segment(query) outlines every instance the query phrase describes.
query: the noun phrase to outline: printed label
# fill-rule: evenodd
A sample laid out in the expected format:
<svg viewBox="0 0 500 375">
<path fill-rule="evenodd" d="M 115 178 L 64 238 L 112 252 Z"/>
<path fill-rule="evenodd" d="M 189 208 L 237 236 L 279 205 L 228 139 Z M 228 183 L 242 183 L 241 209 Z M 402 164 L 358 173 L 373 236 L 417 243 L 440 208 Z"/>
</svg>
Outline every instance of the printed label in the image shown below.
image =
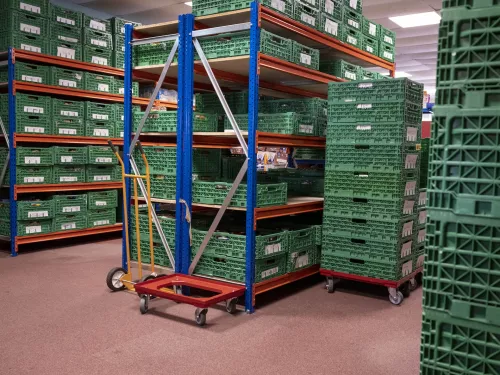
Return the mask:
<svg viewBox="0 0 500 375">
<path fill-rule="evenodd" d="M 357 38 L 354 37 L 350 35 L 348 35 L 347 38 L 347 42 L 353 45 L 357 45 Z"/>
<path fill-rule="evenodd" d="M 111 176 L 109 175 L 99 176 L 95 175 L 97 176 L 94 176 L 94 181 L 109 181 L 111 180 Z"/>
<path fill-rule="evenodd" d="M 44 108 L 38 107 L 28 106 L 24 106 L 24 112 L 30 113 L 43 114 L 44 112 Z"/>
<path fill-rule="evenodd" d="M 402 246 L 401 252 L 401 256 L 402 258 L 407 256 L 411 255 L 412 249 L 412 241 L 411 241 L 404 243 Z"/>
<path fill-rule="evenodd" d="M 278 10 L 283 12 L 285 9 L 285 2 L 280 0 L 271 0 L 271 7 Z"/>
<path fill-rule="evenodd" d="M 20 9 L 28 11 L 39 14 L 41 13 L 41 8 L 33 5 L 28 4 L 21 2 L 20 5 Z"/>
<path fill-rule="evenodd" d="M 410 260 L 402 265 L 402 275 L 403 277 L 408 275 L 411 274 L 412 270 L 412 260 Z"/>
<path fill-rule="evenodd" d="M 95 201 L 95 205 L 98 206 L 107 206 L 107 202 L 105 201 Z"/>
<path fill-rule="evenodd" d="M 125 34 L 125 27 L 121 27 L 121 34 Z"/>
<path fill-rule="evenodd" d="M 109 92 L 109 85 L 107 84 L 98 84 L 98 91 L 107 92 Z"/>
<path fill-rule="evenodd" d="M 72 117 L 78 117 L 79 112 L 71 111 L 61 110 L 60 114 L 63 116 Z"/>
<path fill-rule="evenodd" d="M 371 53 L 374 53 L 374 51 L 372 47 L 368 45 L 367 44 L 366 49 L 367 51 Z"/>
<path fill-rule="evenodd" d="M 408 222 L 403 225 L 402 235 L 401 237 L 403 238 L 409 236 L 413 233 L 413 220 Z"/>
<path fill-rule="evenodd" d="M 358 88 L 363 89 L 367 88 L 371 88 L 373 87 L 373 83 L 360 83 L 359 85 L 358 83 Z"/>
<path fill-rule="evenodd" d="M 58 22 L 70 25 L 76 25 L 75 21 L 71 19 L 66 18 L 58 16 L 57 15 L 56 21 L 57 19 L 57 23 Z"/>
<path fill-rule="evenodd" d="M 97 157 L 95 160 L 96 163 L 110 163 L 112 162 L 112 158 L 110 157 Z"/>
<path fill-rule="evenodd" d="M 413 213 L 415 201 L 411 200 L 406 200 L 404 201 L 403 214 L 411 214 Z"/>
<path fill-rule="evenodd" d="M 108 65 L 108 60 L 105 58 L 100 57 L 96 56 L 92 56 L 91 61 L 93 63 L 101 65 Z"/>
<path fill-rule="evenodd" d="M 300 54 L 300 62 L 304 64 L 311 65 L 311 56 L 307 54 L 301 53 Z"/>
<path fill-rule="evenodd" d="M 76 223 L 74 222 L 70 222 L 72 223 L 66 223 L 61 225 L 61 230 L 65 230 L 76 229 Z"/>
<path fill-rule="evenodd" d="M 345 78 L 352 80 L 356 80 L 357 79 L 357 75 L 355 73 L 347 71 L 345 71 Z"/>
<path fill-rule="evenodd" d="M 40 164 L 41 162 L 41 158 L 39 157 L 25 157 L 24 163 L 27 164 Z"/>
<path fill-rule="evenodd" d="M 418 268 L 423 266 L 424 265 L 425 255 L 425 254 L 421 255 L 417 258 L 417 260 L 416 267 Z"/>
<path fill-rule="evenodd" d="M 412 155 L 407 155 L 405 161 L 405 169 L 412 169 L 416 168 L 417 163 L 418 155 L 416 155 L 410 154 Z"/>
<path fill-rule="evenodd" d="M 303 124 L 299 125 L 299 131 L 300 133 L 313 134 L 314 129 L 313 125 L 308 125 Z"/>
<path fill-rule="evenodd" d="M 73 43 L 78 43 L 78 39 L 64 36 L 60 35 L 59 34 L 58 39 L 61 40 Z"/>
<path fill-rule="evenodd" d="M 324 11 L 329 14 L 332 15 L 334 14 L 334 2 L 330 0 L 325 0 L 325 4 Z"/>
<path fill-rule="evenodd" d="M 338 36 L 338 23 L 328 19 L 325 19 L 325 26 L 324 28 L 326 32 L 332 35 Z"/>
<path fill-rule="evenodd" d="M 348 25 L 349 25 L 357 29 L 359 29 L 359 23 L 351 19 L 348 19 Z"/>
<path fill-rule="evenodd" d="M 48 211 L 32 211 L 28 212 L 28 218 L 33 218 L 48 217 L 49 215 Z"/>
<path fill-rule="evenodd" d="M 122 130 L 120 133 L 120 137 L 123 138 L 124 137 L 124 133 Z"/>
<path fill-rule="evenodd" d="M 372 36 L 377 36 L 377 25 L 372 23 L 369 23 L 369 34 Z"/>
<path fill-rule="evenodd" d="M 426 210 L 424 210 L 419 212 L 419 224 L 425 224 L 426 222 L 427 214 Z"/>
<path fill-rule="evenodd" d="M 75 81 L 66 80 L 62 79 L 59 79 L 59 86 L 68 87 L 76 88 L 77 86 L 77 82 Z"/>
<path fill-rule="evenodd" d="M 124 95 L 124 88 L 119 88 L 119 94 Z"/>
<path fill-rule="evenodd" d="M 36 177 L 30 176 L 32 177 L 24 177 L 24 180 L 23 178 L 24 183 L 35 183 L 44 182 L 44 177 Z"/>
<path fill-rule="evenodd" d="M 124 121 L 124 115 L 121 116 L 121 121 Z"/>
<path fill-rule="evenodd" d="M 90 23 L 90 28 L 95 29 L 101 31 L 106 31 L 106 25 L 100 22 L 93 20 L 91 20 Z"/>
<path fill-rule="evenodd" d="M 35 26 L 22 23 L 20 25 L 20 31 L 21 31 L 38 35 L 40 35 L 40 28 Z"/>
<path fill-rule="evenodd" d="M 357 9 L 357 1 L 359 0 L 350 0 L 350 7 L 354 9 Z"/>
<path fill-rule="evenodd" d="M 264 249 L 265 255 L 267 255 L 279 252 L 281 251 L 281 243 L 277 243 L 275 244 L 270 244 L 265 246 L 265 251 Z"/>
<path fill-rule="evenodd" d="M 416 192 L 416 181 L 410 181 L 406 183 L 405 188 L 405 196 L 414 195 Z"/>
<path fill-rule="evenodd" d="M 103 114 L 92 114 L 92 118 L 94 119 L 101 120 L 109 120 L 109 115 Z"/>
<path fill-rule="evenodd" d="M 384 42 L 388 43 L 392 45 L 394 44 L 393 41 L 394 40 L 390 37 L 386 35 L 384 35 Z"/>
<path fill-rule="evenodd" d="M 388 59 L 391 60 L 393 59 L 393 54 L 389 52 L 385 51 L 384 50 L 383 56 Z"/>
<path fill-rule="evenodd" d="M 61 163 L 72 163 L 73 161 L 73 156 L 61 156 Z"/>
<path fill-rule="evenodd" d="M 40 226 L 27 226 L 26 229 L 26 234 L 42 233 L 42 227 Z"/>
<path fill-rule="evenodd" d="M 99 221 L 94 221 L 94 226 L 109 225 L 110 223 L 110 221 L 108 220 L 97 220 Z"/>
<path fill-rule="evenodd" d="M 59 134 L 71 135 L 75 135 L 77 134 L 77 130 L 75 129 L 60 128 L 59 130 Z"/>
<path fill-rule="evenodd" d="M 274 274 L 278 273 L 278 267 L 275 267 L 268 270 L 262 272 L 261 274 L 261 278 L 263 279 L 268 277 Z"/>
<path fill-rule="evenodd" d="M 371 125 L 357 125 L 356 128 L 356 130 L 361 131 L 371 131 L 372 127 Z"/>
<path fill-rule="evenodd" d="M 78 181 L 78 177 L 76 176 L 61 176 L 60 178 L 60 182 L 76 182 Z"/>
<path fill-rule="evenodd" d="M 21 49 L 33 52 L 41 53 L 42 52 L 40 47 L 33 46 L 21 43 Z"/>
<path fill-rule="evenodd" d="M 22 81 L 38 83 L 42 83 L 42 77 L 38 77 L 25 75 L 22 75 Z"/>
<path fill-rule="evenodd" d="M 425 205 L 426 201 L 426 191 L 422 192 L 420 192 L 419 195 L 419 200 L 418 204 L 419 206 L 424 205 Z"/>
<path fill-rule="evenodd" d="M 424 229 L 426 228 L 422 229 L 418 232 L 418 236 L 417 241 L 419 243 L 421 243 L 425 241 L 426 233 L 426 229 Z"/>
<path fill-rule="evenodd" d="M 301 15 L 301 20 L 304 22 L 313 26 L 315 26 L 315 18 L 307 14 L 302 12 Z"/>
<path fill-rule="evenodd" d="M 96 136 L 109 136 L 109 130 L 107 129 L 94 129 L 93 131 L 93 135 Z"/>
<path fill-rule="evenodd" d="M 406 140 L 412 142 L 417 141 L 418 129 L 414 127 L 408 127 L 407 129 L 407 133 Z"/>
<path fill-rule="evenodd" d="M 357 107 L 359 109 L 370 109 L 372 108 L 372 104 L 358 104 Z"/>
<path fill-rule="evenodd" d="M 105 41 L 95 39 L 91 39 L 91 44 L 96 45 L 102 47 L 107 47 L 107 42 Z"/>
<path fill-rule="evenodd" d="M 306 2 L 314 6 L 315 6 L 316 3 L 315 0 L 305 0 Z"/>
<path fill-rule="evenodd" d="M 308 254 L 304 254 L 306 255 L 299 256 L 295 259 L 294 266 L 295 269 L 298 269 L 306 266 L 309 265 L 309 258 Z"/>
<path fill-rule="evenodd" d="M 57 47 L 57 56 L 60 57 L 71 59 L 75 59 L 75 50 L 73 49 L 62 47 Z"/>
<path fill-rule="evenodd" d="M 80 212 L 80 206 L 65 206 L 67 207 L 63 207 L 62 211 L 65 213 L 72 212 Z"/>
<path fill-rule="evenodd" d="M 44 129 L 45 130 L 43 127 L 39 127 L 25 126 L 24 129 L 25 132 L 28 133 L 44 133 Z"/>
</svg>

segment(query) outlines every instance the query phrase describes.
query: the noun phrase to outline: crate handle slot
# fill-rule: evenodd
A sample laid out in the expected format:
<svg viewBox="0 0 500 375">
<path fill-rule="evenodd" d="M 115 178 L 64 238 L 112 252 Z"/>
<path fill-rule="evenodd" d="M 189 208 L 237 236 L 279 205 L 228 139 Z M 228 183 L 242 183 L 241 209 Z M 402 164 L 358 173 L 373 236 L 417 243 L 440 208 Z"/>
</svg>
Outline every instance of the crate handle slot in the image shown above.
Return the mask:
<svg viewBox="0 0 500 375">
<path fill-rule="evenodd" d="M 273 242 L 278 240 L 279 238 L 279 236 L 272 236 L 274 237 L 269 237 L 267 240 L 267 242 Z"/>
<path fill-rule="evenodd" d="M 224 241 L 228 241 L 231 240 L 229 237 L 221 235 L 217 236 L 214 237 L 218 240 Z"/>
<path fill-rule="evenodd" d="M 367 220 L 365 219 L 357 219 L 353 218 L 352 220 L 351 218 L 352 223 L 361 224 L 366 224 L 367 222 Z"/>
<path fill-rule="evenodd" d="M 361 264 L 365 264 L 365 261 L 361 259 L 350 258 L 349 261 L 352 263 Z"/>
<path fill-rule="evenodd" d="M 226 259 L 222 258 L 213 258 L 214 261 L 220 263 L 227 263 Z"/>
<path fill-rule="evenodd" d="M 303 231 L 299 233 L 297 237 L 298 238 L 307 237 L 311 235 L 311 232 L 307 231 Z"/>
<path fill-rule="evenodd" d="M 271 265 L 276 263 L 278 261 L 275 259 L 270 259 L 265 261 L 266 265 Z"/>
<path fill-rule="evenodd" d="M 370 149 L 370 146 L 368 145 L 362 145 L 356 144 L 354 148 L 358 150 L 366 150 Z"/>
</svg>

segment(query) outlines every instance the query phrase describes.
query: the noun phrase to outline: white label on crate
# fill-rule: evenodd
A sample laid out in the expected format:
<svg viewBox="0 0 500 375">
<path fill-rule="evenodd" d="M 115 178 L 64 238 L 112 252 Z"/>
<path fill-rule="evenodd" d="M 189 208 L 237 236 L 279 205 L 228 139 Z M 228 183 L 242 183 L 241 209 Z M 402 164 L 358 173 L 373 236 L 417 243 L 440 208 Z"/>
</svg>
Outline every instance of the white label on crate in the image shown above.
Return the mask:
<svg viewBox="0 0 500 375">
<path fill-rule="evenodd" d="M 423 255 L 421 255 L 417 258 L 416 267 L 418 268 L 423 266 L 424 265 L 425 255 L 424 253 Z"/>
<path fill-rule="evenodd" d="M 345 78 L 352 80 L 356 80 L 357 79 L 357 75 L 354 73 L 347 71 L 345 71 Z"/>
<path fill-rule="evenodd" d="M 77 133 L 77 130 L 75 129 L 60 128 L 59 130 L 59 134 L 74 135 L 78 134 Z"/>
<path fill-rule="evenodd" d="M 325 28 L 324 26 L 325 32 L 326 32 L 332 35 L 338 36 L 338 23 L 328 19 L 325 19 Z"/>
<path fill-rule="evenodd" d="M 63 163 L 72 163 L 73 161 L 73 156 L 61 156 L 60 162 Z"/>
<path fill-rule="evenodd" d="M 420 211 L 419 216 L 419 224 L 425 224 L 426 222 L 427 214 L 426 210 L 422 210 L 424 211 Z"/>
<path fill-rule="evenodd" d="M 109 92 L 109 85 L 107 84 L 98 84 L 98 91 L 107 92 Z"/>
<path fill-rule="evenodd" d="M 359 83 L 357 87 L 361 89 L 370 88 L 374 87 L 373 86 L 373 83 Z"/>
<path fill-rule="evenodd" d="M 411 214 L 413 213 L 415 202 L 414 200 L 405 200 L 404 202 L 403 213 L 404 215 Z"/>
<path fill-rule="evenodd" d="M 416 192 L 416 181 L 410 181 L 406 183 L 405 188 L 405 196 L 414 195 Z"/>
<path fill-rule="evenodd" d="M 120 133 L 120 137 L 123 138 L 124 137 L 124 133 L 122 130 Z"/>
<path fill-rule="evenodd" d="M 125 27 L 121 27 L 121 34 L 125 34 Z"/>
<path fill-rule="evenodd" d="M 38 77 L 25 75 L 22 75 L 22 81 L 38 83 L 42 83 L 42 77 Z"/>
<path fill-rule="evenodd" d="M 76 53 L 74 49 L 67 48 L 63 47 L 57 47 L 57 56 L 60 57 L 71 59 L 75 59 L 75 53 Z"/>
<path fill-rule="evenodd" d="M 107 204 L 107 202 L 105 201 L 95 201 L 95 205 L 98 206 L 106 206 Z"/>
<path fill-rule="evenodd" d="M 316 4 L 315 0 L 306 0 L 306 2 L 314 6 L 316 5 Z"/>
<path fill-rule="evenodd" d="M 369 23 L 369 34 L 372 36 L 376 36 L 377 34 L 377 25 L 373 23 Z"/>
<path fill-rule="evenodd" d="M 401 237 L 403 238 L 409 236 L 413 233 L 413 220 L 408 222 L 403 225 L 402 235 Z"/>
<path fill-rule="evenodd" d="M 73 111 L 69 111 L 61 110 L 60 114 L 63 116 L 74 117 L 78 117 L 78 112 Z"/>
<path fill-rule="evenodd" d="M 77 86 L 77 82 L 75 81 L 66 80 L 62 79 L 59 79 L 59 86 L 67 87 L 71 87 L 76 88 Z"/>
<path fill-rule="evenodd" d="M 92 118 L 98 120 L 109 120 L 109 115 L 103 114 L 92 114 Z"/>
<path fill-rule="evenodd" d="M 334 10 L 335 6 L 333 1 L 331 0 L 325 0 L 325 2 L 324 11 L 329 14 L 332 15 L 334 14 Z"/>
<path fill-rule="evenodd" d="M 314 129 L 313 125 L 309 125 L 301 124 L 299 126 L 299 133 L 313 134 Z"/>
<path fill-rule="evenodd" d="M 414 154 L 410 154 L 406 156 L 405 163 L 405 169 L 412 169 L 416 168 L 417 163 L 418 155 Z"/>
<path fill-rule="evenodd" d="M 426 201 L 426 191 L 422 192 L 420 192 L 419 195 L 419 200 L 418 204 L 419 206 L 424 205 L 425 205 Z"/>
<path fill-rule="evenodd" d="M 41 53 L 42 52 L 40 47 L 33 46 L 25 44 L 21 44 L 21 49 L 33 52 Z"/>
<path fill-rule="evenodd" d="M 26 133 L 44 133 L 44 129 L 45 130 L 43 127 L 39 127 L 25 126 L 24 129 Z"/>
<path fill-rule="evenodd" d="M 125 53 L 125 47 L 123 46 L 121 48 L 123 53 L 124 51 Z"/>
<path fill-rule="evenodd" d="M 390 37 L 386 35 L 384 35 L 384 42 L 393 45 L 393 39 Z"/>
<path fill-rule="evenodd" d="M 348 35 L 347 38 L 347 42 L 354 45 L 357 45 L 357 38 L 354 37 L 350 35 Z"/>
<path fill-rule="evenodd" d="M 109 129 L 97 129 L 97 128 L 93 130 L 93 135 L 96 136 L 109 136 Z"/>
<path fill-rule="evenodd" d="M 76 176 L 61 176 L 60 178 L 60 182 L 76 182 L 78 181 L 78 177 Z"/>
<path fill-rule="evenodd" d="M 28 4 L 21 2 L 20 5 L 20 9 L 28 11 L 39 14 L 41 13 L 41 8 L 33 5 Z"/>
<path fill-rule="evenodd" d="M 357 1 L 359 0 L 350 0 L 350 7 L 354 9 L 357 9 Z"/>
<path fill-rule="evenodd" d="M 278 273 L 279 269 L 278 267 L 275 267 L 268 270 L 262 272 L 261 274 L 261 278 L 263 279 L 268 277 L 274 274 Z"/>
<path fill-rule="evenodd" d="M 109 175 L 99 175 L 101 176 L 96 175 L 95 177 L 94 175 L 94 181 L 109 181 L 111 180 L 111 176 Z"/>
<path fill-rule="evenodd" d="M 372 128 L 371 125 L 357 125 L 356 128 L 356 130 L 361 131 L 371 131 Z"/>
<path fill-rule="evenodd" d="M 81 211 L 80 206 L 65 206 L 67 207 L 63 207 L 62 210 L 64 213 L 73 212 L 79 212 Z"/>
<path fill-rule="evenodd" d="M 35 26 L 22 23 L 20 25 L 20 31 L 21 31 L 38 35 L 40 35 L 40 28 Z"/>
<path fill-rule="evenodd" d="M 28 226 L 24 229 L 26 230 L 26 234 L 28 234 L 41 233 L 42 229 L 42 227 L 40 226 Z"/>
<path fill-rule="evenodd" d="M 412 241 L 408 241 L 402 245 L 401 254 L 400 256 L 403 258 L 404 257 L 411 255 L 412 249 Z"/>
<path fill-rule="evenodd" d="M 410 274 L 411 274 L 412 270 L 412 260 L 410 260 L 402 265 L 402 276 L 404 277 Z"/>
<path fill-rule="evenodd" d="M 283 12 L 285 9 L 285 2 L 280 0 L 271 0 L 271 7 L 278 10 Z"/>
<path fill-rule="evenodd" d="M 74 43 L 78 43 L 78 39 L 64 36 L 60 35 L 59 34 L 58 39 L 69 42 Z"/>
<path fill-rule="evenodd" d="M 23 183 L 35 183 L 44 182 L 44 177 L 36 177 L 30 176 L 32 177 L 24 177 L 23 181 L 25 182 Z"/>
<path fill-rule="evenodd" d="M 75 74 L 75 78 L 78 80 L 81 80 L 82 79 L 82 75 L 80 74 Z"/>
<path fill-rule="evenodd" d="M 57 19 L 57 23 L 58 22 L 70 25 L 75 25 L 75 21 L 74 20 L 63 17 L 57 16 L 56 21 Z"/>
<path fill-rule="evenodd" d="M 39 157 L 25 157 L 24 163 L 27 164 L 40 164 L 41 162 L 41 158 Z"/>
<path fill-rule="evenodd" d="M 307 54 L 301 53 L 300 54 L 300 62 L 304 64 L 311 65 L 311 56 Z"/>
<path fill-rule="evenodd" d="M 265 246 L 265 255 L 267 255 L 279 252 L 281 251 L 281 243 L 278 243 L 274 244 L 270 244 Z"/>
<path fill-rule="evenodd" d="M 94 226 L 107 225 L 111 224 L 109 220 L 97 220 L 99 221 L 94 221 Z"/>
<path fill-rule="evenodd" d="M 121 121 L 124 121 L 124 115 L 121 116 Z"/>
<path fill-rule="evenodd" d="M 108 65 L 108 60 L 105 58 L 104 58 L 97 56 L 92 56 L 91 61 L 93 63 L 101 65 Z"/>
<path fill-rule="evenodd" d="M 372 108 L 372 104 L 358 104 L 357 107 L 359 109 L 370 109 Z"/>
<path fill-rule="evenodd" d="M 309 263 L 309 258 L 308 254 L 306 254 L 296 258 L 295 263 L 295 269 L 301 268 L 307 266 Z"/>
<path fill-rule="evenodd" d="M 33 218 L 48 217 L 49 215 L 48 211 L 31 211 L 29 212 L 28 213 L 28 218 Z"/>
<path fill-rule="evenodd" d="M 91 20 L 90 23 L 90 28 L 95 29 L 101 31 L 106 31 L 106 25 L 100 22 L 93 20 Z"/>
<path fill-rule="evenodd" d="M 374 52 L 374 51 L 372 47 L 367 45 L 366 48 L 367 51 L 373 54 Z"/>
<path fill-rule="evenodd" d="M 367 178 L 370 176 L 367 174 L 359 174 L 358 177 L 361 178 Z"/>
<path fill-rule="evenodd" d="M 43 114 L 44 114 L 44 108 L 40 107 L 26 106 L 24 106 L 24 112 L 30 113 Z"/>
<path fill-rule="evenodd" d="M 119 88 L 119 94 L 123 95 L 124 93 L 124 88 Z"/>
<path fill-rule="evenodd" d="M 314 17 L 309 15 L 305 13 L 301 13 L 301 20 L 306 23 L 311 24 L 309 25 L 315 26 L 315 19 Z"/>
<path fill-rule="evenodd" d="M 107 42 L 105 41 L 95 39 L 91 39 L 91 44 L 96 45 L 102 47 L 107 47 Z"/>
<path fill-rule="evenodd" d="M 414 142 L 418 140 L 417 139 L 418 129 L 414 127 L 408 127 L 407 129 L 407 133 L 406 140 L 410 142 Z"/>
<path fill-rule="evenodd" d="M 384 50 L 383 56 L 388 59 L 392 60 L 393 58 L 393 54 L 389 52 L 385 51 Z"/>
<path fill-rule="evenodd" d="M 76 229 L 76 223 L 74 222 L 70 222 L 72 223 L 66 223 L 61 225 L 61 230 L 65 230 Z"/>
<path fill-rule="evenodd" d="M 349 25 L 357 29 L 359 29 L 359 23 L 351 19 L 348 19 L 348 25 Z"/>
<path fill-rule="evenodd" d="M 112 158 L 108 157 L 97 157 L 95 160 L 96 163 L 110 163 L 112 162 Z"/>
</svg>

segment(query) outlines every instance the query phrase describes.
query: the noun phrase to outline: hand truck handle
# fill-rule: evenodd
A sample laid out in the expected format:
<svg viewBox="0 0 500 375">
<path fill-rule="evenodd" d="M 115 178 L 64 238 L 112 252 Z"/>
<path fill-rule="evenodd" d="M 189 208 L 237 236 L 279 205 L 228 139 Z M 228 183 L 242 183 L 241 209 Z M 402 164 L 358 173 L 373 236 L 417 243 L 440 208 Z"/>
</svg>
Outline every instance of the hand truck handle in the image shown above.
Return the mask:
<svg viewBox="0 0 500 375">
<path fill-rule="evenodd" d="M 144 152 L 142 145 L 140 141 L 136 141 L 138 142 L 136 144 L 141 154 L 141 155 L 145 155 Z"/>
<path fill-rule="evenodd" d="M 108 145 L 109 145 L 113 152 L 114 153 L 116 154 L 117 153 L 117 149 L 116 148 L 113 144 L 111 140 L 108 140 Z"/>
</svg>

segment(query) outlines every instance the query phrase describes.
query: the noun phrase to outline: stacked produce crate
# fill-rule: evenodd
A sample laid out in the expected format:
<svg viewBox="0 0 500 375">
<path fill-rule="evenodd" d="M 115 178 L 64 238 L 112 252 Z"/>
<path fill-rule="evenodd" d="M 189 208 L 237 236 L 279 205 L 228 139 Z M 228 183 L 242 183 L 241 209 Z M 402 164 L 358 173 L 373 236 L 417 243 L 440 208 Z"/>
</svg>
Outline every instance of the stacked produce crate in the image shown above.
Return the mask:
<svg viewBox="0 0 500 375">
<path fill-rule="evenodd" d="M 83 46 L 84 36 L 82 32 L 83 28 L 83 14 L 80 12 L 66 9 L 62 7 L 50 4 L 50 51 L 43 53 L 48 53 L 54 56 L 77 60 L 83 60 Z"/>
<path fill-rule="evenodd" d="M 386 280 L 398 280 L 416 270 L 415 258 L 417 214 L 420 135 L 423 86 L 407 79 L 395 79 L 336 83 L 330 83 L 328 97 L 328 120 L 325 177 L 325 200 L 323 224 L 323 242 L 321 268 L 338 272 Z"/>
<path fill-rule="evenodd" d="M 466 1 L 444 0 L 439 35 L 437 89 L 429 160 L 427 246 L 425 255 L 423 317 L 421 356 L 421 373 L 425 375 L 442 373 L 465 374 L 500 374 L 500 269 L 499 265 L 500 253 L 499 239 L 500 221 L 498 180 L 499 176 L 499 141 L 500 103 L 497 99 L 500 94 L 500 77 L 498 73 L 500 45 L 497 38 L 500 21 L 500 8 L 497 1 Z"/>
<path fill-rule="evenodd" d="M 140 26 L 140 23 L 131 22 L 117 17 L 111 18 L 111 26 L 113 41 L 113 53 L 112 58 L 113 66 L 119 68 L 124 69 L 125 55 L 125 24 L 130 23 L 134 26 Z"/>
</svg>

